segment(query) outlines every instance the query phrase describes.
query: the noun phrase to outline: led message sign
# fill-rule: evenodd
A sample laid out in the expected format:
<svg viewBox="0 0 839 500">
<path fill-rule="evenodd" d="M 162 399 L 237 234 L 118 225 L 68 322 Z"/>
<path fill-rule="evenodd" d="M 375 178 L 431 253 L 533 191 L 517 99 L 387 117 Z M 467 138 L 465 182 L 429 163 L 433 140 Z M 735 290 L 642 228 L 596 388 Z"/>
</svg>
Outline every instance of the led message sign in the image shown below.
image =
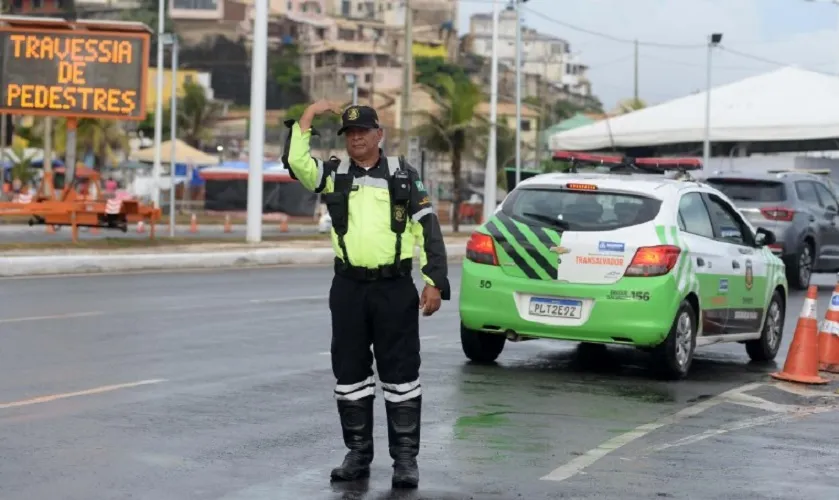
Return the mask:
<svg viewBox="0 0 839 500">
<path fill-rule="evenodd" d="M 148 65 L 149 34 L 145 33 L 127 33 L 92 31 L 75 31 L 56 29 L 21 29 L 0 27 L 0 111 L 14 114 L 43 115 L 131 120 L 144 120 L 146 113 L 146 77 Z"/>
</svg>

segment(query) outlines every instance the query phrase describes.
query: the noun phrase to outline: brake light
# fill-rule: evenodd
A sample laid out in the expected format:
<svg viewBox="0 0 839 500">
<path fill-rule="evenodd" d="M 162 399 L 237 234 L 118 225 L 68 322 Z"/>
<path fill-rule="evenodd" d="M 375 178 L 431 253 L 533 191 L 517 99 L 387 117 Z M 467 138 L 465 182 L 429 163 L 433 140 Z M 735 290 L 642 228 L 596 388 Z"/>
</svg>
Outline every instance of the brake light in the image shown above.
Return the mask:
<svg viewBox="0 0 839 500">
<path fill-rule="evenodd" d="M 599 188 L 595 185 L 591 184 L 571 183 L 567 183 L 566 186 L 567 189 L 575 190 L 590 191 L 594 191 Z"/>
<path fill-rule="evenodd" d="M 497 266 L 498 261 L 493 238 L 491 236 L 477 232 L 474 232 L 467 243 L 466 254 L 467 259 L 476 263 Z"/>
<path fill-rule="evenodd" d="M 625 272 L 625 276 L 648 277 L 665 275 L 671 271 L 678 260 L 681 250 L 679 247 L 668 245 L 659 245 L 661 246 L 639 247 Z"/>
<path fill-rule="evenodd" d="M 792 221 L 795 215 L 795 211 L 793 209 L 782 207 L 766 207 L 760 209 L 761 214 L 767 219 L 771 220 L 782 221 Z"/>
</svg>

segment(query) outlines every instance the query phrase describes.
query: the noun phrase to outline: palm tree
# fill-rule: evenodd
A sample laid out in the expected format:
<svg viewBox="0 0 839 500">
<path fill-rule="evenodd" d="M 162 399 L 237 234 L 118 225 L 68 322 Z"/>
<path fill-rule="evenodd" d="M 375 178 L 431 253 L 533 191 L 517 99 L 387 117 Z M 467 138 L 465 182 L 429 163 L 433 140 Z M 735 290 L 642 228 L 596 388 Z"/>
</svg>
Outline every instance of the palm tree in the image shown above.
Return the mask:
<svg viewBox="0 0 839 500">
<path fill-rule="evenodd" d="M 177 118 L 181 138 L 193 147 L 199 147 L 202 140 L 209 140 L 212 136 L 212 130 L 223 114 L 224 109 L 221 103 L 207 98 L 206 92 L 202 86 L 193 82 L 186 82 L 183 86 L 183 96 L 178 101 Z"/>
<path fill-rule="evenodd" d="M 453 215 L 452 222 L 454 232 L 459 230 L 459 211 L 461 200 L 461 172 L 463 156 L 477 143 L 478 132 L 481 127 L 477 121 L 476 109 L 479 103 L 483 101 L 483 95 L 479 87 L 467 80 L 454 80 L 450 75 L 440 74 L 434 84 L 425 86 L 437 109 L 429 111 L 420 111 L 419 114 L 425 118 L 425 123 L 416 128 L 419 136 L 424 137 L 426 145 L 430 150 L 450 154 L 452 162 L 453 190 Z"/>
<path fill-rule="evenodd" d="M 497 179 L 498 186 L 506 189 L 507 186 L 505 170 L 515 159 L 515 131 L 504 123 L 499 121 L 496 128 L 496 165 L 498 174 Z M 487 125 L 484 130 L 481 130 L 476 157 L 482 164 L 486 163 L 488 152 L 489 126 Z M 525 149 L 523 146 L 522 152 L 523 154 Z"/>
<path fill-rule="evenodd" d="M 128 137 L 119 122 L 112 120 L 82 118 L 77 121 L 77 157 L 82 158 L 89 153 L 93 154 L 95 158 L 95 168 L 100 171 L 104 166 L 119 164 L 118 151 L 127 152 L 129 148 Z M 66 119 L 59 119 L 55 121 L 53 132 L 54 136 L 54 151 L 61 155 L 66 155 Z"/>
<path fill-rule="evenodd" d="M 11 175 L 12 179 L 17 179 L 21 181 L 23 185 L 27 185 L 35 178 L 35 173 L 32 167 L 32 155 L 26 155 L 26 150 L 24 147 L 16 146 L 12 146 L 11 150 L 12 154 L 12 162 Z"/>
</svg>

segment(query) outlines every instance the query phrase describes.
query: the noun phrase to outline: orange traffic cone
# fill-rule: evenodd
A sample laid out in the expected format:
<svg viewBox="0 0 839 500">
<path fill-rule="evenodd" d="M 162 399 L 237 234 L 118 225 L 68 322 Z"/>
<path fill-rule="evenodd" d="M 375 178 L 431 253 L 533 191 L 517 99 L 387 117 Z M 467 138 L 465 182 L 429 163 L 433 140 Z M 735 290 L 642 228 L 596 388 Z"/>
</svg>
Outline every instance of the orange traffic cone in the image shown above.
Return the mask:
<svg viewBox="0 0 839 500">
<path fill-rule="evenodd" d="M 782 372 L 771 373 L 772 377 L 781 380 L 809 384 L 825 384 L 829 381 L 820 377 L 818 370 L 819 349 L 818 342 L 818 325 L 816 317 L 818 288 L 814 285 L 809 287 L 800 316 L 795 329 L 792 343 Z"/>
<path fill-rule="evenodd" d="M 232 227 L 229 214 L 228 213 L 225 217 L 224 228 L 224 232 L 227 233 L 231 233 L 232 231 Z"/>
<path fill-rule="evenodd" d="M 190 229 L 190 233 L 197 233 L 198 231 L 198 227 L 197 218 L 194 212 L 191 216 Z"/>
<path fill-rule="evenodd" d="M 839 283 L 833 292 L 828 310 L 823 321 L 819 335 L 819 368 L 823 371 L 834 373 L 839 373 Z"/>
<path fill-rule="evenodd" d="M 141 219 L 141 221 L 138 221 L 136 229 L 137 234 L 141 234 L 145 233 L 145 228 L 144 223 Z"/>
</svg>

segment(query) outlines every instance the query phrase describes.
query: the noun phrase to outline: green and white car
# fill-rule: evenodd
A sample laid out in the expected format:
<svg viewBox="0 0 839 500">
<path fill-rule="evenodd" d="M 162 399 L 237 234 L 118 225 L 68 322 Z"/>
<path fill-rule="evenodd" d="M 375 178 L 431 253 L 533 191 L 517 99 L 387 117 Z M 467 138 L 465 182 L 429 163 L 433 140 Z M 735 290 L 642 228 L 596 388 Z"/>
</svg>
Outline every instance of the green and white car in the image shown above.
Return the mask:
<svg viewBox="0 0 839 500">
<path fill-rule="evenodd" d="M 492 217 L 472 234 L 464 261 L 459 303 L 462 347 L 467 357 L 476 362 L 492 362 L 499 356 L 507 340 L 553 339 L 600 344 L 625 344 L 652 351 L 655 369 L 668 378 L 682 378 L 688 373 L 696 347 L 723 342 L 742 342 L 752 360 L 773 360 L 781 343 L 788 289 L 783 263 L 766 247 L 775 240 L 771 232 L 751 226 L 720 191 L 695 181 L 670 179 L 664 175 L 636 174 L 565 173 L 541 175 L 525 180 L 510 193 Z"/>
</svg>

